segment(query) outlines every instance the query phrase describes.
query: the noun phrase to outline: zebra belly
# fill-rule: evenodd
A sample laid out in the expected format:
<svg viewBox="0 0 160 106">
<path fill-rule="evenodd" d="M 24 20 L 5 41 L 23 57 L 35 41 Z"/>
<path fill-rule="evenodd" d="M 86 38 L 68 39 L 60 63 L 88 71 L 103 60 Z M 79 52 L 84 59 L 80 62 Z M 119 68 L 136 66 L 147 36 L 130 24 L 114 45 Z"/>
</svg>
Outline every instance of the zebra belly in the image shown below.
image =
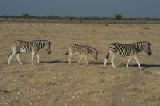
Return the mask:
<svg viewBox="0 0 160 106">
<path fill-rule="evenodd" d="M 119 55 L 123 57 L 129 56 L 133 56 L 135 54 L 131 53 L 127 53 L 121 52 L 117 52 L 117 55 Z"/>
<path fill-rule="evenodd" d="M 78 55 L 81 53 L 75 51 L 75 54 Z"/>
<path fill-rule="evenodd" d="M 20 51 L 22 53 L 28 53 L 29 51 L 24 48 L 21 48 Z"/>
</svg>

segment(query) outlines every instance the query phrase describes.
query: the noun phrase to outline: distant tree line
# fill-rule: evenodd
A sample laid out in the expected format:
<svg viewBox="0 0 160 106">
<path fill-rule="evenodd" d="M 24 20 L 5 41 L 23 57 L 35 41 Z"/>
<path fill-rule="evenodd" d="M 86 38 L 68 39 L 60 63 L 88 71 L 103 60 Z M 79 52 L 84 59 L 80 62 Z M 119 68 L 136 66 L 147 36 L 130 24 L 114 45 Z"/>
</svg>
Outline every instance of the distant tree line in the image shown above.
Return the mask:
<svg viewBox="0 0 160 106">
<path fill-rule="evenodd" d="M 18 19 L 16 20 L 21 19 L 28 19 L 32 20 L 32 19 L 47 20 L 160 20 L 160 18 L 150 18 L 146 17 L 144 18 L 139 17 L 137 18 L 125 18 L 120 14 L 115 14 L 114 17 L 100 17 L 96 16 L 90 17 L 80 17 L 66 16 L 65 17 L 55 16 L 51 15 L 53 16 L 32 16 L 28 14 L 24 14 L 21 16 L 0 16 L 0 18 L 7 19 Z"/>
</svg>

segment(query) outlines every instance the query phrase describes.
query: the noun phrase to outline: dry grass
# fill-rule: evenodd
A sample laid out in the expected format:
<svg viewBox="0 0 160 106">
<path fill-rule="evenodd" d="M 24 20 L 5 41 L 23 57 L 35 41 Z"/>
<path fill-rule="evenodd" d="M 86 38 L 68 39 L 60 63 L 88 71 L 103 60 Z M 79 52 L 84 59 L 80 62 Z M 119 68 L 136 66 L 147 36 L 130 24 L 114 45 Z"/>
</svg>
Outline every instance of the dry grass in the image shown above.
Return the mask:
<svg viewBox="0 0 160 106">
<path fill-rule="evenodd" d="M 71 24 L 27 23 L 0 23 L 0 33 L 1 31 L 0 40 L 0 86 L 0 105 L 29 106 L 27 105 L 41 106 L 39 105 L 48 106 L 122 106 L 156 106 L 160 105 L 160 77 L 157 73 L 160 68 L 160 56 L 159 52 L 160 44 L 159 40 L 160 38 L 160 25 L 119 25 L 110 25 L 79 24 Z M 108 51 L 107 45 L 114 42 L 125 43 L 133 43 L 140 41 L 149 41 L 152 45 L 151 47 L 153 56 L 147 56 L 145 52 L 139 53 L 138 58 L 140 62 L 145 69 L 142 71 L 139 70 L 134 59 L 130 61 L 129 70 L 125 67 L 120 67 L 116 69 L 111 68 L 110 58 L 107 65 L 103 70 L 103 60 Z M 21 66 L 14 56 L 9 67 L 7 64 L 8 56 L 11 51 L 10 47 L 13 41 L 18 39 L 28 41 L 37 39 L 42 39 L 49 40 L 52 44 L 52 52 L 49 56 L 44 50 L 39 51 L 40 59 L 40 64 L 36 65 L 36 56 L 34 60 L 35 64 L 32 66 L 30 62 L 31 60 L 31 53 L 25 54 L 21 54 L 21 61 L 25 64 Z M 74 56 L 71 67 L 68 64 L 67 56 L 64 55 L 67 51 L 68 46 L 73 43 L 89 45 L 95 48 L 99 51 L 99 58 L 96 62 L 92 56 L 89 56 L 89 65 L 85 66 L 85 62 L 83 59 L 80 65 L 76 65 L 79 57 Z M 123 58 L 119 56 L 116 56 L 115 61 L 115 65 L 118 66 L 127 62 L 127 58 Z"/>
</svg>

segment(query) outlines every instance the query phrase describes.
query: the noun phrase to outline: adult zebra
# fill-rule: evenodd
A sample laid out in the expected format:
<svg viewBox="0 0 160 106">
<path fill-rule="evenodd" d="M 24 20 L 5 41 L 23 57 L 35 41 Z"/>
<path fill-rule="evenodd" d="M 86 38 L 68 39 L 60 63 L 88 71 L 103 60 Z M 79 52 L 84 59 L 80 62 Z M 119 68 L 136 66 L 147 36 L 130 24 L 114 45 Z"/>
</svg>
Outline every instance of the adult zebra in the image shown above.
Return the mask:
<svg viewBox="0 0 160 106">
<path fill-rule="evenodd" d="M 109 45 L 108 48 L 108 54 L 104 60 L 104 67 L 106 66 L 107 60 L 111 55 L 112 59 L 111 57 L 112 67 L 115 68 L 116 68 L 114 64 L 114 59 L 116 54 L 121 56 L 126 57 L 126 56 L 128 57 L 128 61 L 126 66 L 128 69 L 128 65 L 130 61 L 132 58 L 133 57 L 136 61 L 138 65 L 140 68 L 141 70 L 142 68 L 141 69 L 140 64 L 137 58 L 136 54 L 142 51 L 146 52 L 149 56 L 150 55 L 152 54 L 151 51 L 150 46 L 152 45 L 148 42 L 135 42 L 137 43 L 130 44 L 126 44 L 114 43 Z"/>
<path fill-rule="evenodd" d="M 39 65 L 39 55 L 37 54 L 40 49 L 44 48 L 48 53 L 49 55 L 51 52 L 51 46 L 50 48 L 51 43 L 49 41 L 45 40 L 36 40 L 28 42 L 29 41 L 16 40 L 18 41 L 14 41 L 16 42 L 12 44 L 12 51 L 10 55 L 9 54 L 8 65 L 10 65 L 10 62 L 13 56 L 16 55 L 16 57 L 20 64 L 23 65 L 23 63 L 21 63 L 19 55 L 19 53 L 28 53 L 32 51 L 32 58 L 31 62 L 33 66 L 33 59 L 35 54 L 37 57 L 37 62 Z"/>
</svg>

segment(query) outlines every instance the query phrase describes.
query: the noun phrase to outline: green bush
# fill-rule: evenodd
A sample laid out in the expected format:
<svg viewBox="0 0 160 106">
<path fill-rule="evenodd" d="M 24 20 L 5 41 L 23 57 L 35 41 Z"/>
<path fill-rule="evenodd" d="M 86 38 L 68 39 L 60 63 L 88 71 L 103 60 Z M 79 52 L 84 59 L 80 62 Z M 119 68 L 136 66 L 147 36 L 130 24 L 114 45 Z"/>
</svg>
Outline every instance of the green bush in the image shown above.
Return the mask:
<svg viewBox="0 0 160 106">
<path fill-rule="evenodd" d="M 122 15 L 120 14 L 115 14 L 114 16 L 116 20 L 122 20 Z"/>
</svg>

